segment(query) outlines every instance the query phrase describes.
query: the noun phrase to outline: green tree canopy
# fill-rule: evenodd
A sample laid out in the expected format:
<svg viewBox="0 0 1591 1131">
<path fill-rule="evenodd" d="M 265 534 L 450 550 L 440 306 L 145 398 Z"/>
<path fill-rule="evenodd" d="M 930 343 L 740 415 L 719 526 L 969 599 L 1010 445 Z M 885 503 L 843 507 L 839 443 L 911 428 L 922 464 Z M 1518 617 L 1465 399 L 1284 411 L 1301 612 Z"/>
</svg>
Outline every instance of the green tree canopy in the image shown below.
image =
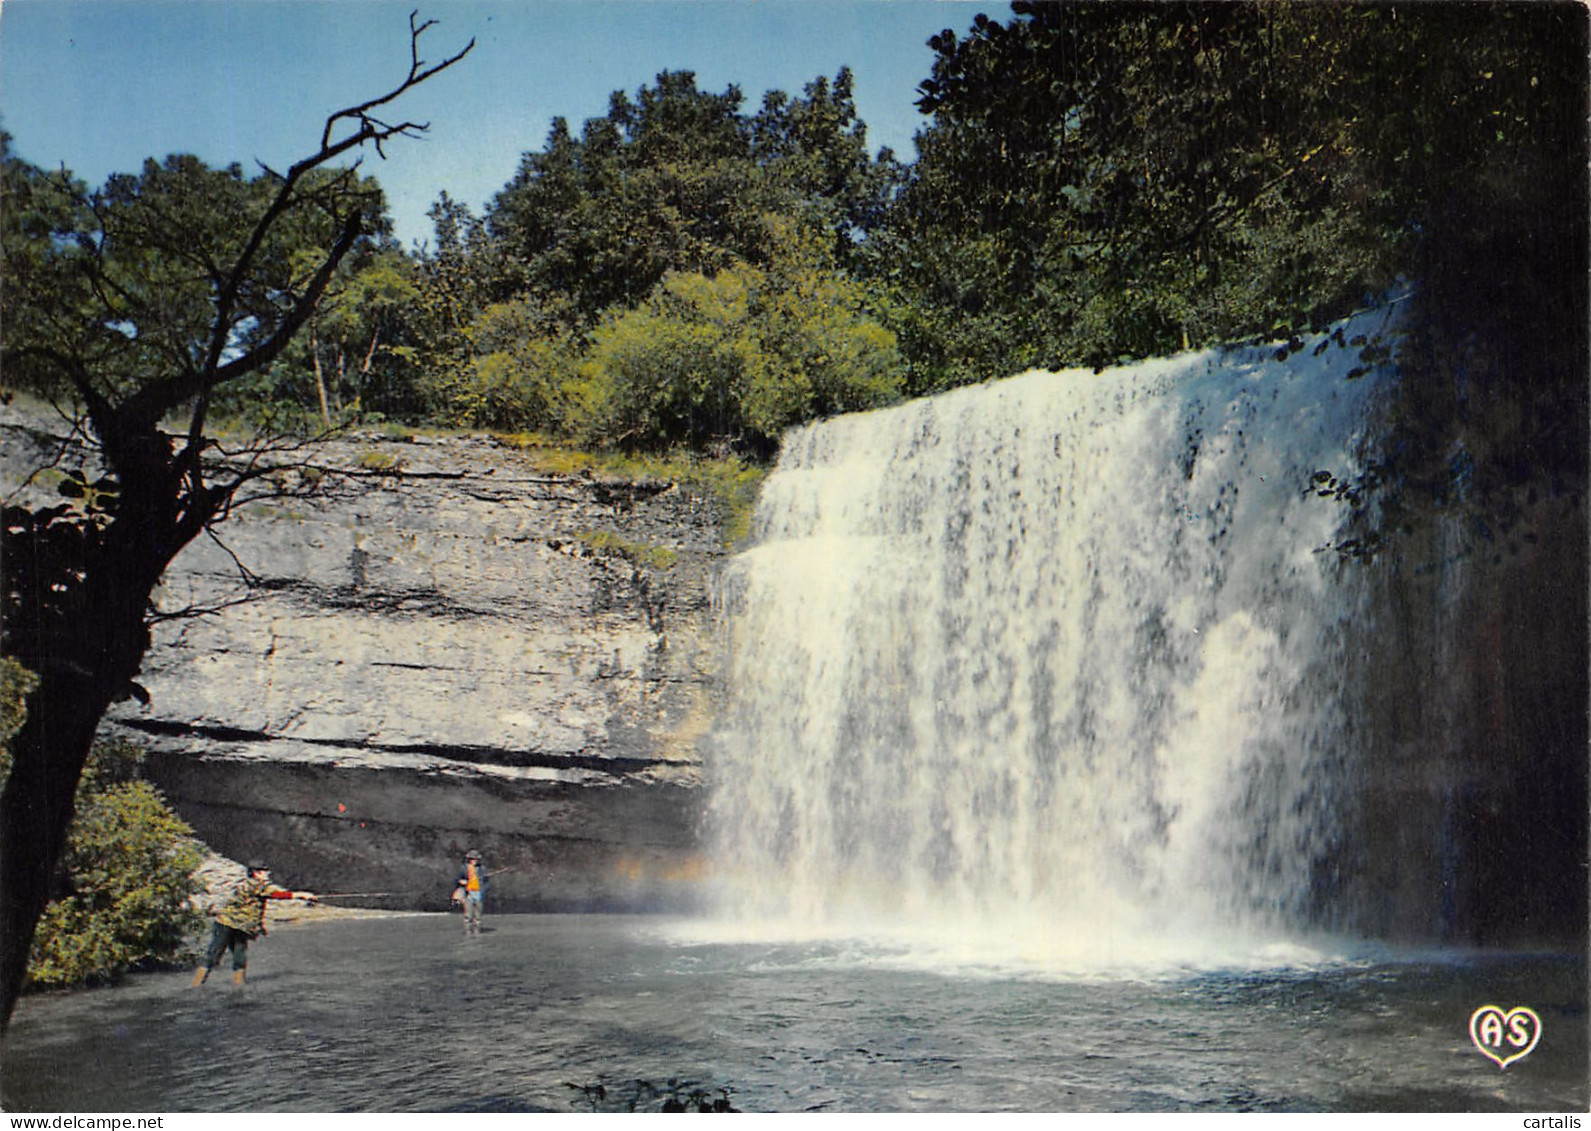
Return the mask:
<svg viewBox="0 0 1591 1131">
<path fill-rule="evenodd" d="M 839 250 L 876 223 L 894 174 L 890 156 L 868 157 L 864 126 L 856 116 L 850 73 L 842 70 L 833 81 L 816 80 L 797 98 L 770 91 L 757 115 L 742 112 L 742 94 L 734 85 L 717 94 L 699 90 L 693 72 L 664 72 L 632 97 L 615 91 L 607 115 L 587 121 L 577 138 L 564 119 L 555 119 L 543 149 L 525 154 L 518 172 L 487 209 L 486 223 L 514 268 L 507 285 L 545 299 L 556 294 L 588 326 L 609 308 L 634 306 L 671 271 L 710 275 L 737 264 L 766 265 L 772 254 L 765 217 L 799 215 L 828 227 Z"/>
<path fill-rule="evenodd" d="M 1416 286 L 1414 332 L 1405 344 L 1403 426 L 1390 454 L 1402 482 L 1438 499 L 1502 492 L 1545 468 L 1572 481 L 1583 475 L 1587 251 L 1585 77 L 1587 18 L 1581 5 L 1105 4 L 1017 0 L 1005 24 L 980 16 L 963 38 L 947 31 L 930 41 L 937 54 L 919 104 L 932 120 L 918 138 L 920 158 L 885 230 L 870 240 L 869 270 L 892 284 L 909 314 L 900 326 L 914 393 L 1002 375 L 1030 366 L 1096 365 L 1255 335 L 1289 336 L 1372 302 L 1403 276 Z"/>
<path fill-rule="evenodd" d="M 206 372 L 224 381 L 274 360 L 286 343 L 283 326 L 291 322 L 320 266 L 313 250 L 344 243 L 349 250 L 385 224 L 379 188 L 348 170 L 303 176 L 294 207 L 255 239 L 254 223 L 271 208 L 283 181 L 273 172 L 246 177 L 239 165 L 213 170 L 193 156 L 179 155 L 147 161 L 139 174 L 114 175 L 91 193 L 64 174 L 46 174 L 5 155 L 7 281 L 10 295 L 5 346 L 8 382 L 51 396 L 109 405 L 130 404 L 138 415 L 162 414 L 206 391 Z M 335 204 L 357 200 L 356 212 L 338 212 Z"/>
<path fill-rule="evenodd" d="M 1580 127 L 1583 21 L 1568 5 L 1325 6 L 1312 4 L 1099 4 L 1017 2 L 1005 24 L 980 16 L 963 39 L 947 30 L 930 42 L 938 54 L 918 105 L 933 118 L 919 138 L 920 159 L 892 222 L 886 264 L 932 310 L 987 323 L 1012 357 L 985 377 L 1029 363 L 1095 363 L 1317 322 L 1358 306 L 1402 274 L 1420 274 L 1445 240 L 1471 246 L 1486 233 L 1515 230 L 1522 210 L 1567 189 Z"/>
<path fill-rule="evenodd" d="M 665 447 L 676 442 L 711 450 L 732 447 L 770 454 L 784 428 L 821 416 L 876 407 L 899 397 L 904 373 L 895 336 L 872 315 L 867 290 L 838 271 L 820 231 L 803 233 L 789 222 L 773 222 L 770 239 L 777 250 L 767 269 L 741 264 L 710 276 L 698 273 L 670 273 L 642 306 L 615 314 L 597 328 L 581 371 L 598 438 L 630 447 Z"/>
</svg>

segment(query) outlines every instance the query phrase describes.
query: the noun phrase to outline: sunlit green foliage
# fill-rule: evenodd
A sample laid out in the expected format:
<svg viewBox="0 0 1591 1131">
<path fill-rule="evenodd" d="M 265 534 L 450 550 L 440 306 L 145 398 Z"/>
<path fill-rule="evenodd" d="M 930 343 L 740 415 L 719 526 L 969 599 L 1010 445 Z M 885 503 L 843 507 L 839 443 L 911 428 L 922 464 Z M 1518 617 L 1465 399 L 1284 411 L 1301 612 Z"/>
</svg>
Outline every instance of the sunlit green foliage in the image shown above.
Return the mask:
<svg viewBox="0 0 1591 1131">
<path fill-rule="evenodd" d="M 303 336 L 295 341 L 293 363 L 313 374 L 323 423 L 405 409 L 415 397 L 410 388 L 416 379 L 397 351 L 410 337 L 404 316 L 419 299 L 417 271 L 413 262 L 394 247 L 386 246 L 344 263 Z"/>
<path fill-rule="evenodd" d="M 21 726 L 26 716 L 25 699 L 37 684 L 37 677 L 25 667 L 10 656 L 0 656 L 0 782 L 9 771 L 10 759 L 9 743 L 12 737 Z"/>
<path fill-rule="evenodd" d="M 856 114 L 850 72 L 843 69 L 833 80 L 817 79 L 797 97 L 771 90 L 756 115 L 746 115 L 737 86 L 716 94 L 699 89 L 691 71 L 664 72 L 633 95 L 615 91 L 606 115 L 587 121 L 577 136 L 564 119 L 555 119 L 543 149 L 524 154 L 519 172 L 490 205 L 485 222 L 507 266 L 494 284 L 545 299 L 557 295 L 572 323 L 586 328 L 614 309 L 638 305 L 670 272 L 709 275 L 740 265 L 767 266 L 775 252 L 766 218 L 785 215 L 824 233 L 843 267 L 847 249 L 877 223 L 898 171 L 891 157 L 868 155 L 865 128 Z"/>
<path fill-rule="evenodd" d="M 775 236 L 781 249 L 769 270 L 741 265 L 710 276 L 688 272 L 669 275 L 644 305 L 611 318 L 598 327 L 581 371 L 596 399 L 595 437 L 624 447 L 659 448 L 681 443 L 701 449 L 771 450 L 786 427 L 812 418 L 883 405 L 899 397 L 904 370 L 894 334 L 868 313 L 865 289 L 834 270 L 824 250 L 787 229 Z"/>
<path fill-rule="evenodd" d="M 854 106 L 850 73 L 843 70 L 833 81 L 818 79 L 796 99 L 772 90 L 755 116 L 742 113 L 740 91 L 702 92 L 690 72 L 664 72 L 633 96 L 615 92 L 606 115 L 587 121 L 578 136 L 556 119 L 543 150 L 525 154 L 519 174 L 497 195 L 482 221 L 445 197 L 436 207 L 437 249 L 422 254 L 419 332 L 406 357 L 424 365 L 432 415 L 463 426 L 532 431 L 590 445 L 659 450 L 682 444 L 701 450 L 768 453 L 783 427 L 812 417 L 886 402 L 899 394 L 901 365 L 894 335 L 878 320 L 879 293 L 866 291 L 846 273 L 856 244 L 878 220 L 900 172 L 888 154 L 872 159 Z"/>
<path fill-rule="evenodd" d="M 680 449 L 665 453 L 605 451 L 571 447 L 541 435 L 519 434 L 500 438 L 530 456 L 538 467 L 555 474 L 588 473 L 636 482 L 655 481 L 679 483 L 702 493 L 717 503 L 720 516 L 719 528 L 722 544 L 727 548 L 740 543 L 749 533 L 757 496 L 769 470 L 767 463 L 734 456 L 711 457 Z"/>
<path fill-rule="evenodd" d="M 201 918 L 188 902 L 196 889 L 192 874 L 204 858 L 188 827 L 169 808 L 154 787 L 145 781 L 127 780 L 102 783 L 85 776 L 62 865 L 67 890 L 48 904 L 35 936 L 28 977 L 35 986 L 62 986 L 112 978 L 126 970 L 151 963 L 170 962 L 183 958 L 188 939 L 201 927 Z"/>
<path fill-rule="evenodd" d="M 762 282 L 756 312 L 760 359 L 752 374 L 744 410 L 751 432 L 771 445 L 785 428 L 814 418 L 877 407 L 899 398 L 904 380 L 904 362 L 899 353 L 897 336 L 880 321 L 877 294 L 840 271 L 829 250 L 791 225 L 774 223 L 776 252 Z"/>
<path fill-rule="evenodd" d="M 458 422 L 481 427 L 574 434 L 592 414 L 578 375 L 579 343 L 557 311 L 550 312 L 528 296 L 490 305 L 464 331 L 472 354 L 465 365 L 460 366 L 444 395 L 448 414 Z"/>
<path fill-rule="evenodd" d="M 136 777 L 143 754 L 125 743 L 98 743 L 80 779 L 67 850 L 59 866 L 58 894 L 50 901 L 37 928 L 27 978 L 34 986 L 55 987 L 108 979 L 136 966 L 182 959 L 188 940 L 202 923 L 188 902 L 196 889 L 193 873 L 204 858 L 189 828 L 174 814 L 154 787 Z M 37 681 L 28 670 L 8 657 L 0 659 L 0 781 L 10 769 L 9 741 L 25 717 L 24 698 Z"/>
<path fill-rule="evenodd" d="M 481 220 L 444 192 L 429 212 L 436 236 L 435 243 L 414 253 L 415 289 L 412 301 L 402 315 L 403 333 L 387 353 L 408 377 L 379 406 L 372 406 L 388 418 L 449 424 L 478 424 L 471 413 L 483 402 L 489 409 L 493 398 L 471 394 L 473 359 L 478 350 L 470 330 L 494 302 L 508 302 L 524 290 L 512 281 L 519 273 L 505 258 L 501 242 L 492 238 Z M 484 352 L 497 348 L 489 339 Z"/>
<path fill-rule="evenodd" d="M 756 347 L 751 335 L 750 268 L 724 270 L 712 278 L 697 274 L 666 277 L 651 303 L 616 314 L 597 328 L 582 371 L 598 395 L 596 429 L 603 438 L 624 447 L 666 447 L 680 442 L 708 448 L 713 442 L 735 436 L 743 422 L 740 407 Z"/>
</svg>

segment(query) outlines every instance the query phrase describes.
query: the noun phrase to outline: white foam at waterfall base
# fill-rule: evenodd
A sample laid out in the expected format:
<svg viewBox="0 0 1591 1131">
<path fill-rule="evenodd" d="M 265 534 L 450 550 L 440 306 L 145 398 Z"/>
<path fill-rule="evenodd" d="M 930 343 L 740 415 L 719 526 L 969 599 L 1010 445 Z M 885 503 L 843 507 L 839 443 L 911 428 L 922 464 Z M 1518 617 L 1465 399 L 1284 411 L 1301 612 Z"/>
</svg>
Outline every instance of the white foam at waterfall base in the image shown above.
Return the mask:
<svg viewBox="0 0 1591 1131">
<path fill-rule="evenodd" d="M 1351 624 L 1362 602 L 1357 570 L 1332 550 L 1347 510 L 1313 495 L 1314 472 L 1350 476 L 1360 469 L 1385 374 L 1349 378 L 1360 357 L 1349 341 L 1386 330 L 1387 315 L 1376 311 L 1279 359 L 1276 347 L 1208 351 L 1105 371 L 1037 372 L 792 431 L 760 499 L 754 545 L 731 563 L 723 594 L 728 704 L 705 752 L 713 790 L 709 817 L 718 916 L 700 929 L 724 938 L 862 938 L 907 961 L 1068 973 L 1306 962 L 1323 952 L 1309 939 L 1320 879 L 1330 873 L 1341 834 L 1337 803 L 1353 753 L 1343 705 Z"/>
</svg>

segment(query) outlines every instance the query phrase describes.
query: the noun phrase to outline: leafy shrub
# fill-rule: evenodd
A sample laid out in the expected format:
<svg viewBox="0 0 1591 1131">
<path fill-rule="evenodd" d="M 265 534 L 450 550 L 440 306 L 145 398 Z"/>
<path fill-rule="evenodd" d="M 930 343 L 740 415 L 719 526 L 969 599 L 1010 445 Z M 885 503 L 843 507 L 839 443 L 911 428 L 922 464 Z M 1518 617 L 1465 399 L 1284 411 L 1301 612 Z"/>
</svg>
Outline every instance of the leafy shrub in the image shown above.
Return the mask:
<svg viewBox="0 0 1591 1131">
<path fill-rule="evenodd" d="M 576 343 L 560 319 L 562 308 L 523 297 L 487 306 L 464 331 L 472 356 L 443 380 L 443 415 L 465 426 L 522 430 L 544 430 L 569 435 L 578 431 L 590 415 L 581 384 Z"/>
<path fill-rule="evenodd" d="M 612 316 L 596 329 L 583 371 L 597 398 L 597 439 L 629 448 L 659 449 L 682 443 L 707 452 L 735 448 L 760 454 L 773 450 L 783 429 L 817 417 L 877 407 L 899 398 L 905 374 L 895 335 L 870 315 L 864 290 L 791 235 L 776 263 L 767 270 L 741 265 L 709 275 L 671 273 L 642 307 Z"/>
<path fill-rule="evenodd" d="M 637 306 L 611 304 L 599 319 L 579 326 L 568 301 L 527 293 L 483 308 L 461 333 L 461 356 L 430 374 L 439 416 L 460 425 L 533 433 L 583 445 L 656 453 L 682 447 L 719 456 L 732 452 L 766 459 L 787 427 L 813 418 L 885 405 L 901 396 L 905 369 L 896 335 L 881 319 L 882 294 L 846 274 L 838 265 L 832 239 L 817 227 L 770 215 L 762 218 L 767 262 L 729 261 L 699 270 L 670 270 Z"/>
<path fill-rule="evenodd" d="M 749 276 L 756 272 L 742 268 L 725 271 L 710 279 L 701 275 L 670 275 L 646 306 L 610 317 L 597 329 L 582 371 L 597 394 L 597 438 L 628 448 L 655 449 L 682 442 L 703 450 L 721 440 L 736 437 L 744 426 L 741 404 L 758 347 L 750 331 Z"/>
<path fill-rule="evenodd" d="M 11 657 L 0 656 L 0 785 L 10 770 L 9 743 L 26 718 L 25 699 L 36 684 L 37 676 Z"/>
<path fill-rule="evenodd" d="M 403 458 L 392 453 L 376 449 L 369 449 L 360 453 L 356 461 L 357 467 L 362 470 L 382 474 L 395 474 L 401 471 L 404 465 Z"/>
<path fill-rule="evenodd" d="M 742 402 L 746 423 L 752 434 L 774 442 L 786 428 L 815 418 L 882 406 L 900 398 L 905 371 L 895 334 L 865 312 L 862 288 L 842 275 L 809 261 L 774 273 L 758 314 L 759 364 L 755 366 Z"/>
<path fill-rule="evenodd" d="M 671 548 L 628 539 L 609 531 L 582 529 L 574 532 L 574 538 L 599 552 L 615 554 L 634 564 L 662 571 L 670 570 L 679 561 L 679 552 Z"/>
<path fill-rule="evenodd" d="M 128 743 L 110 742 L 97 744 L 78 786 L 75 814 L 57 877 L 58 895 L 50 902 L 37 926 L 27 975 L 30 986 L 57 987 L 110 979 L 131 968 L 182 958 L 188 940 L 202 925 L 202 918 L 189 902 L 197 889 L 193 874 L 205 856 L 189 829 L 169 808 L 153 785 L 136 779 L 143 753 Z M 36 681 L 33 674 L 10 658 L 0 658 L 0 781 L 10 772 L 10 740 L 25 718 L 25 698 Z"/>
<path fill-rule="evenodd" d="M 28 981 L 35 986 L 63 986 L 112 978 L 126 970 L 151 963 L 174 961 L 184 953 L 187 939 L 202 926 L 202 917 L 188 903 L 195 890 L 193 872 L 204 859 L 187 826 L 168 808 L 158 791 L 146 781 L 121 781 L 100 788 L 92 780 L 81 790 L 63 864 L 69 892 L 51 901 L 39 923 L 30 960 Z"/>
</svg>

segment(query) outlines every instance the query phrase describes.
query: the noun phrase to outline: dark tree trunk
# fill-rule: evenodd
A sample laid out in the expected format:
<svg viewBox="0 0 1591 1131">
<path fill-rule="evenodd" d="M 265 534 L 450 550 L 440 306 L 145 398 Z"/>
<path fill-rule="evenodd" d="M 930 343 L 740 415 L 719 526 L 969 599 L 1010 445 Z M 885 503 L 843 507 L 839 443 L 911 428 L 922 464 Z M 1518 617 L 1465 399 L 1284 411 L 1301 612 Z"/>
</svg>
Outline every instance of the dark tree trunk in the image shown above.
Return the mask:
<svg viewBox="0 0 1591 1131">
<path fill-rule="evenodd" d="M 0 1027 L 7 1026 L 24 983 L 35 927 L 49 900 L 55 863 L 63 851 L 80 773 L 89 753 L 100 716 L 112 700 L 103 678 L 54 671 L 43 676 L 28 703 L 28 718 L 13 740 L 13 766 L 0 799 L 0 1011 Z"/>
<path fill-rule="evenodd" d="M 467 55 L 475 43 L 431 66 L 420 59 L 419 38 L 435 23 L 410 15 L 410 71 L 394 90 L 329 116 L 317 150 L 275 177 L 274 195 L 246 232 L 236 261 L 215 281 L 214 318 L 207 333 L 187 344 L 201 364 L 146 381 L 119 399 L 104 391 L 119 384 L 97 371 L 104 358 L 79 355 L 56 341 L 7 344 L 7 354 L 51 364 L 80 397 L 105 470 L 117 485 L 113 507 L 77 515 L 82 561 L 64 565 L 48 550 L 50 518 L 16 527 L 26 531 L 4 549 L 12 561 L 41 563 L 39 569 L 14 573 L 28 579 L 23 593 L 8 591 L 7 648 L 40 677 L 26 702 L 26 720 L 12 740 L 13 766 L 0 797 L 0 1031 L 7 1027 L 24 983 L 36 925 L 50 898 L 53 874 L 64 849 L 79 780 L 102 716 L 111 703 L 130 692 L 149 642 L 146 615 L 155 586 L 174 557 L 228 507 L 240 486 L 271 469 L 245 459 L 212 484 L 204 453 L 214 446 L 203 435 L 209 396 L 217 387 L 272 364 L 309 319 L 342 261 L 363 234 L 370 197 L 346 169 L 330 183 L 305 192 L 302 179 L 355 149 L 425 132 L 420 122 L 384 122 L 372 114 Z M 265 276 L 260 258 L 285 215 L 333 206 L 341 213 L 338 232 L 315 272 L 263 324 L 266 334 L 247 352 L 235 357 L 243 296 Z M 160 429 L 161 418 L 184 406 L 193 408 L 182 448 Z M 94 279 L 98 291 L 122 293 L 108 276 Z M 102 532 L 97 524 L 105 514 L 114 514 Z M 150 252 L 162 250 L 153 232 Z"/>
<path fill-rule="evenodd" d="M 0 797 L 0 1032 L 7 1028 L 24 983 L 36 925 L 50 898 L 54 870 L 62 854 L 73 815 L 76 788 L 105 710 L 131 690 L 150 640 L 146 616 L 155 586 L 176 554 L 202 530 L 215 512 L 215 496 L 207 489 L 186 490 L 169 441 L 153 426 L 127 428 L 127 421 L 108 415 L 96 427 L 111 463 L 119 467 L 123 496 L 121 507 L 86 563 L 80 583 L 68 586 L 60 601 L 70 614 L 57 622 L 37 672 L 40 682 L 26 701 L 26 718 L 12 742 L 13 766 Z M 12 545 L 8 553 L 28 553 L 28 547 Z"/>
<path fill-rule="evenodd" d="M 53 872 L 63 850 L 72 818 L 77 783 L 93 744 L 100 719 L 136 675 L 149 639 L 143 613 L 163 566 L 151 572 L 154 561 L 135 562 L 125 553 L 105 556 L 84 584 L 83 607 L 88 615 L 75 619 L 85 627 L 71 640 L 59 641 L 54 660 L 39 673 L 39 683 L 27 700 L 27 717 L 12 743 L 13 765 L 0 798 L 0 1030 L 7 1026 L 24 983 L 35 927 L 51 895 Z"/>
</svg>

